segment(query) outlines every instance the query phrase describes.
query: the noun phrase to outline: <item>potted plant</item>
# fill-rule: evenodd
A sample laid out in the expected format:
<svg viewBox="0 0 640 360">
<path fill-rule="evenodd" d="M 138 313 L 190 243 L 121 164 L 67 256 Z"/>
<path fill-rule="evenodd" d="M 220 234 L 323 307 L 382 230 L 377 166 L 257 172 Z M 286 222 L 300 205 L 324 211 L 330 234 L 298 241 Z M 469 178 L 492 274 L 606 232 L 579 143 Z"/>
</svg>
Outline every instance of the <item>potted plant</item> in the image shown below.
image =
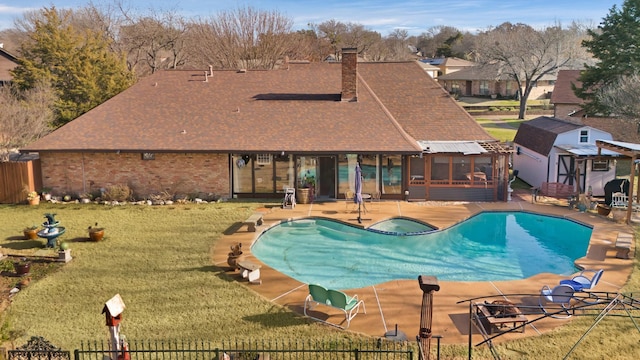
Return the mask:
<svg viewBox="0 0 640 360">
<path fill-rule="evenodd" d="M 13 263 L 16 274 L 20 276 L 27 274 L 30 272 L 30 262 L 24 256 Z"/>
<path fill-rule="evenodd" d="M 38 205 L 39 203 L 40 198 L 39 194 L 35 191 L 29 191 L 27 194 L 27 200 L 30 205 Z"/>
<path fill-rule="evenodd" d="M 37 233 L 38 231 L 38 226 L 34 224 L 34 225 L 29 226 L 24 228 L 23 231 L 24 235 L 26 240 L 34 240 L 38 239 Z"/>
<path fill-rule="evenodd" d="M 99 227 L 97 221 L 94 226 L 89 226 L 88 229 L 89 237 L 91 241 L 96 241 L 94 242 L 100 241 L 103 239 L 104 233 L 104 229 L 103 227 Z"/>
</svg>

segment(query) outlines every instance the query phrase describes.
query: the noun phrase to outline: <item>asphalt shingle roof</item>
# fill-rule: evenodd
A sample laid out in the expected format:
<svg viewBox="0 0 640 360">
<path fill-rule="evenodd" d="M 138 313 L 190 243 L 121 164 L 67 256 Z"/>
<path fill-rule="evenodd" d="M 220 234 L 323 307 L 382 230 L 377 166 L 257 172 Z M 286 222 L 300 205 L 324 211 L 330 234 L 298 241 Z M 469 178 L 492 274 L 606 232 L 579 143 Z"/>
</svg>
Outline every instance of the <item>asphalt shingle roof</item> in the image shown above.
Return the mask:
<svg viewBox="0 0 640 360">
<path fill-rule="evenodd" d="M 540 154 L 547 156 L 550 152 L 558 135 L 573 130 L 584 127 L 584 125 L 580 125 L 555 118 L 542 116 L 522 123 L 519 127 L 513 142 L 520 145 L 535 151 Z"/>
<path fill-rule="evenodd" d="M 416 140 L 462 140 L 495 141 L 432 79 L 414 62 L 396 63 L 358 63 L 358 102 L 340 102 L 341 84 L 341 63 L 290 64 L 286 70 L 255 71 L 216 71 L 205 80 L 205 71 L 162 71 L 141 80 L 135 85 L 43 138 L 25 147 L 21 151 L 102 151 L 189 152 L 278 152 L 349 153 L 360 152 L 417 153 L 421 150 Z"/>
</svg>

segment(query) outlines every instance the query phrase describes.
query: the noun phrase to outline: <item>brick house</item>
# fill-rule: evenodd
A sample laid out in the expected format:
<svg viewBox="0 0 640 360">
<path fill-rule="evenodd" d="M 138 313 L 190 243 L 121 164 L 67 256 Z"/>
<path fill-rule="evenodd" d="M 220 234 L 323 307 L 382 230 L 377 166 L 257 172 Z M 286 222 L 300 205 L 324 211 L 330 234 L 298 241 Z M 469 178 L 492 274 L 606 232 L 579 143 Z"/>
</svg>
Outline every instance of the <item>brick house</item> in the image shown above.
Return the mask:
<svg viewBox="0 0 640 360">
<path fill-rule="evenodd" d="M 21 150 L 40 153 L 44 186 L 52 188 L 54 193 L 83 193 L 118 184 L 129 184 L 137 198 L 164 191 L 176 194 L 215 194 L 222 197 L 281 198 L 285 188 L 313 186 L 316 200 L 343 198 L 346 191 L 352 188 L 355 163 L 360 160 L 364 177 L 363 192 L 380 193 L 383 199 L 445 200 L 505 200 L 508 175 L 508 152 L 490 136 L 415 62 L 358 63 L 356 49 L 344 49 L 342 62 L 330 63 L 287 62 L 278 70 L 236 71 L 188 70 L 163 71 L 142 79 L 132 87 Z"/>
<path fill-rule="evenodd" d="M 500 67 L 496 64 L 488 64 L 469 67 L 455 72 L 440 76 L 436 79 L 444 88 L 451 93 L 456 93 L 462 96 L 485 96 L 506 97 L 512 98 L 516 96 L 518 89 L 518 83 L 508 74 L 502 72 Z M 556 75 L 544 75 L 534 86 L 529 96 L 530 99 L 545 99 L 553 90 L 556 78 Z"/>
<path fill-rule="evenodd" d="M 4 49 L 0 43 L 0 86 L 1 86 L 12 81 L 12 76 L 10 72 L 12 70 L 17 66 L 17 59 L 11 54 Z"/>
</svg>

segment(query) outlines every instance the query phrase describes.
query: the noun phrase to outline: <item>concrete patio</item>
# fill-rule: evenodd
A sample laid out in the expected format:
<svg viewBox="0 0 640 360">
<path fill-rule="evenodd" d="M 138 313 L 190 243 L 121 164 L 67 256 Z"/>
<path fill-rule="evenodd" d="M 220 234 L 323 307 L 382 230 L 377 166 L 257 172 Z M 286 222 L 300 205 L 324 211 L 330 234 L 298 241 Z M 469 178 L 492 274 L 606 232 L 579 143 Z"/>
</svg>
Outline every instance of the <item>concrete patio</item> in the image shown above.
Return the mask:
<svg viewBox="0 0 640 360">
<path fill-rule="evenodd" d="M 593 212 L 582 213 L 569 208 L 561 202 L 547 201 L 532 203 L 530 193 L 515 191 L 512 202 L 488 203 L 476 203 L 436 202 L 414 203 L 399 201 L 383 201 L 378 204 L 366 204 L 373 209 L 365 215 L 361 226 L 365 227 L 384 219 L 400 216 L 415 218 L 436 226 L 441 229 L 449 227 L 479 212 L 486 210 L 524 210 L 570 218 L 593 226 L 593 231 L 587 255 L 575 263 L 583 269 L 605 269 L 596 290 L 616 292 L 625 284 L 631 272 L 635 250 L 632 243 L 631 259 L 616 259 L 615 241 L 619 232 L 633 233 L 632 227 Z M 230 275 L 270 301 L 289 309 L 303 316 L 304 299 L 308 294 L 307 285 L 297 281 L 264 265 L 250 253 L 250 246 L 264 230 L 285 220 L 315 216 L 337 219 L 357 225 L 357 214 L 344 201 L 298 204 L 294 209 L 269 208 L 264 210 L 264 224 L 258 227 L 256 232 L 248 232 L 246 226 L 239 228 L 235 233 L 225 236 L 217 242 L 212 254 L 212 261 L 223 269 L 228 267 L 226 262 L 230 247 L 238 242 L 242 243 L 246 260 L 262 265 L 261 272 L 262 285 L 249 284 L 236 272 L 228 271 Z M 439 281 L 440 290 L 433 295 L 433 335 L 442 336 L 442 344 L 467 344 L 469 336 L 469 303 L 457 303 L 463 300 L 494 294 L 498 299 L 504 294 L 538 294 L 543 285 L 553 286 L 566 277 L 552 274 L 540 274 L 524 280 L 491 282 L 455 282 Z M 357 294 L 366 304 L 367 313 L 356 316 L 347 330 L 378 336 L 394 330 L 396 325 L 410 339 L 414 339 L 419 331 L 422 296 L 417 279 L 391 281 L 364 288 L 352 289 L 345 291 L 349 295 Z M 510 333 L 495 340 L 540 334 L 568 321 L 548 318 L 526 326 L 525 333 Z M 333 323 L 344 323 L 344 313 L 323 306 L 317 308 L 312 314 Z M 508 296 L 509 300 L 516 304 L 537 304 L 537 296 Z M 481 342 L 483 336 L 472 326 L 473 343 Z M 536 318 L 535 314 L 527 317 Z"/>
</svg>

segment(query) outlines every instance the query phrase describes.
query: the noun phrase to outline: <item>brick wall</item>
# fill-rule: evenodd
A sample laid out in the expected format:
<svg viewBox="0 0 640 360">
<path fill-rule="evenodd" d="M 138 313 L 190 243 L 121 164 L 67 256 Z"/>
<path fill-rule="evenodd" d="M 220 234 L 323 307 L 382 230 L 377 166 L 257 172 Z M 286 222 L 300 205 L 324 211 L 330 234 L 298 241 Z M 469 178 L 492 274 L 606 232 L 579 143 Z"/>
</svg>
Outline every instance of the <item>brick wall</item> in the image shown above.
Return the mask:
<svg viewBox="0 0 640 360">
<path fill-rule="evenodd" d="M 344 48 L 342 51 L 342 86 L 341 101 L 357 101 L 357 50 L 354 48 Z"/>
<path fill-rule="evenodd" d="M 144 198 L 148 195 L 167 191 L 173 194 L 182 195 L 200 193 L 206 194 L 211 193 L 225 198 L 230 197 L 230 178 L 227 154 L 195 154 L 155 153 L 155 160 L 142 160 L 141 153 L 40 153 L 42 168 L 43 186 L 51 188 L 54 195 L 70 194 L 74 195 L 86 192 L 91 192 L 114 185 L 127 184 L 133 191 L 136 198 Z"/>
</svg>

